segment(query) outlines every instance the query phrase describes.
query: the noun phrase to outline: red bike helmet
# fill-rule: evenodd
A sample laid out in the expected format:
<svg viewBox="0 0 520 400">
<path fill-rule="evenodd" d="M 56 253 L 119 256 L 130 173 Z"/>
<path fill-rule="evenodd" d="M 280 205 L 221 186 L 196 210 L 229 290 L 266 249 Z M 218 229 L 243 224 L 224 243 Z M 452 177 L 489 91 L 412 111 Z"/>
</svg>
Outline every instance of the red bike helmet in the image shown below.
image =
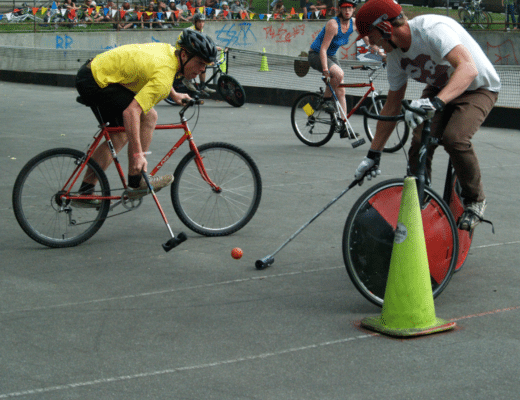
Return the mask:
<svg viewBox="0 0 520 400">
<path fill-rule="evenodd" d="M 358 11 L 356 17 L 356 27 L 359 34 L 358 38 L 356 40 L 368 35 L 368 33 L 374 29 L 378 29 L 381 33 L 384 39 L 388 39 L 392 36 L 393 29 L 391 22 L 401 15 L 402 11 L 402 7 L 394 0 L 368 0 Z"/>
<path fill-rule="evenodd" d="M 358 4 L 358 0 L 339 0 L 338 5 L 339 8 L 346 7 L 351 7 L 356 8 L 357 4 Z"/>
</svg>

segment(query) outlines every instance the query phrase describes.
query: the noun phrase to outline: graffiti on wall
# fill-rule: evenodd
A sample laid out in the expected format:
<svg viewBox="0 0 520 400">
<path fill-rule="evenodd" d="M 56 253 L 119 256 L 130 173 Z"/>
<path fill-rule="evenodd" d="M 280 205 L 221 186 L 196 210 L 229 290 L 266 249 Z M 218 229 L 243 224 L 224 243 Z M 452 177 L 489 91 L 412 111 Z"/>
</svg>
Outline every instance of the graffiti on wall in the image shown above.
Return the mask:
<svg viewBox="0 0 520 400">
<path fill-rule="evenodd" d="M 234 23 L 229 25 L 226 23 L 223 28 L 216 31 L 216 40 L 221 43 L 226 47 L 237 46 L 246 46 L 251 45 L 257 41 L 256 37 L 251 30 L 251 23 L 244 22 L 237 24 Z"/>
<path fill-rule="evenodd" d="M 292 39 L 298 36 L 303 36 L 305 33 L 305 24 L 300 24 L 291 28 L 293 29 L 289 29 L 284 28 L 284 22 L 276 29 L 271 25 L 267 27 L 263 28 L 266 35 L 266 39 L 271 39 L 278 43 L 290 43 Z"/>
<path fill-rule="evenodd" d="M 70 49 L 72 45 L 73 41 L 73 40 L 70 36 L 66 35 L 56 35 L 56 49 Z"/>
<path fill-rule="evenodd" d="M 512 41 L 509 39 L 498 45 L 491 45 L 488 41 L 486 44 L 486 54 L 493 65 L 518 65 L 519 63 L 516 55 L 514 46 Z"/>
</svg>

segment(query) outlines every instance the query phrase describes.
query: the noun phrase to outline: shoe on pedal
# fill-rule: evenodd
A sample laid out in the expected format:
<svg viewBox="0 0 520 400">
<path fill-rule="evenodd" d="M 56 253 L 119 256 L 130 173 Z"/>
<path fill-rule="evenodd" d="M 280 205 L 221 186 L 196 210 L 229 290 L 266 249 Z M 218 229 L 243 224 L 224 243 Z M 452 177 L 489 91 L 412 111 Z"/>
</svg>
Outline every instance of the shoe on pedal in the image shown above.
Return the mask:
<svg viewBox="0 0 520 400">
<path fill-rule="evenodd" d="M 465 209 L 458 222 L 459 229 L 469 231 L 471 232 L 477 225 L 483 221 L 484 214 L 487 204 L 485 200 L 481 202 L 473 202 L 465 205 Z"/>
<path fill-rule="evenodd" d="M 153 189 L 156 193 L 163 188 L 170 185 L 174 179 L 173 174 L 170 174 L 159 177 L 157 176 L 149 176 L 148 179 Z M 134 200 L 139 199 L 150 193 L 149 189 L 144 179 L 142 177 L 138 188 L 127 188 L 127 194 L 129 199 Z"/>
<path fill-rule="evenodd" d="M 182 82 L 183 84 L 188 90 L 197 92 L 198 90 L 193 82 L 185 78 L 183 78 Z"/>
<path fill-rule="evenodd" d="M 216 90 L 213 89 L 206 86 L 202 89 L 202 93 L 203 92 L 207 94 L 212 94 L 216 93 Z"/>
<path fill-rule="evenodd" d="M 99 208 L 101 205 L 102 201 L 98 199 L 72 199 L 71 202 L 71 206 L 77 208 Z"/>
</svg>

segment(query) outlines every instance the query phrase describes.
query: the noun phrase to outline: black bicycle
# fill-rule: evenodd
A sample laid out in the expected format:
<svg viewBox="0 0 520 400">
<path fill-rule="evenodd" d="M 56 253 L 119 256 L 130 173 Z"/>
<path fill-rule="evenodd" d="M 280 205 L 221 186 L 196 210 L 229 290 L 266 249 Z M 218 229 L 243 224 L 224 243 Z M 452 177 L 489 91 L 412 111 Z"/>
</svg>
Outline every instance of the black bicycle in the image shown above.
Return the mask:
<svg viewBox="0 0 520 400">
<path fill-rule="evenodd" d="M 238 81 L 227 73 L 229 67 L 228 62 L 228 56 L 229 50 L 222 51 L 218 61 L 211 67 L 215 70 L 210 77 L 206 79 L 205 86 L 217 80 L 217 90 L 220 95 L 226 102 L 235 107 L 241 107 L 246 102 L 246 95 L 244 89 Z M 180 93 L 186 93 L 190 95 L 190 97 L 197 96 L 201 97 L 206 95 L 205 93 L 199 90 L 195 92 L 188 89 L 182 82 L 182 78 L 175 80 L 173 86 L 175 90 Z M 172 98 L 168 96 L 165 100 L 169 105 L 177 105 Z"/>
<path fill-rule="evenodd" d="M 347 271 L 353 283 L 363 296 L 376 305 L 382 306 L 383 302 L 398 217 L 399 208 L 404 184 L 403 179 L 391 179 L 379 183 L 369 189 L 359 198 L 350 211 L 345 225 L 342 242 L 343 256 Z M 450 159 L 447 171 L 443 197 L 436 193 L 427 183 L 426 172 L 426 157 L 421 157 L 419 167 L 416 175 L 429 264 L 433 296 L 437 297 L 445 288 L 451 279 L 453 272 L 460 269 L 466 260 L 472 241 L 472 232 L 459 230 L 456 222 L 464 211 L 461 195 L 461 189 Z M 430 128 L 431 120 L 426 120 L 423 125 L 420 154 L 427 154 L 428 146 L 441 144 L 439 140 L 430 137 Z M 371 118 L 387 121 L 397 121 L 404 120 L 404 114 L 393 116 L 383 116 L 368 113 L 366 107 L 361 107 L 364 114 Z M 418 113 L 425 113 L 422 109 L 411 108 L 406 100 L 403 100 L 403 107 Z M 411 176 L 409 165 L 406 174 Z"/>
</svg>

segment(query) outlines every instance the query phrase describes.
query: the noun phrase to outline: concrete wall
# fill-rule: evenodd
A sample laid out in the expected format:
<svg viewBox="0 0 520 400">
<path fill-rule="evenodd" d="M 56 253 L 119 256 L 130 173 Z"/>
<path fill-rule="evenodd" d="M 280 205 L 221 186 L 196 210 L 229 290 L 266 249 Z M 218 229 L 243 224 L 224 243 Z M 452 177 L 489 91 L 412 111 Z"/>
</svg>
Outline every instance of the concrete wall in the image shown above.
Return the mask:
<svg viewBox="0 0 520 400">
<path fill-rule="evenodd" d="M 311 22 L 303 21 L 268 22 L 260 21 L 246 22 L 232 21 L 227 23 L 221 22 L 208 22 L 205 31 L 221 46 L 261 52 L 265 47 L 266 53 L 293 56 L 297 56 L 303 51 L 307 52 L 311 43 L 324 25 L 324 21 Z M 0 45 L 7 46 L 33 47 L 43 49 L 74 50 L 93 50 L 100 51 L 129 43 L 164 42 L 175 42 L 180 30 L 163 30 L 159 31 L 141 30 L 128 30 L 126 31 L 87 32 L 40 32 L 34 33 L 0 34 Z M 471 33 L 484 50 L 493 63 L 499 65 L 520 65 L 520 36 L 504 32 L 492 32 L 472 31 Z M 341 60 L 355 60 L 355 48 L 352 35 L 351 41 L 337 53 Z"/>
</svg>

